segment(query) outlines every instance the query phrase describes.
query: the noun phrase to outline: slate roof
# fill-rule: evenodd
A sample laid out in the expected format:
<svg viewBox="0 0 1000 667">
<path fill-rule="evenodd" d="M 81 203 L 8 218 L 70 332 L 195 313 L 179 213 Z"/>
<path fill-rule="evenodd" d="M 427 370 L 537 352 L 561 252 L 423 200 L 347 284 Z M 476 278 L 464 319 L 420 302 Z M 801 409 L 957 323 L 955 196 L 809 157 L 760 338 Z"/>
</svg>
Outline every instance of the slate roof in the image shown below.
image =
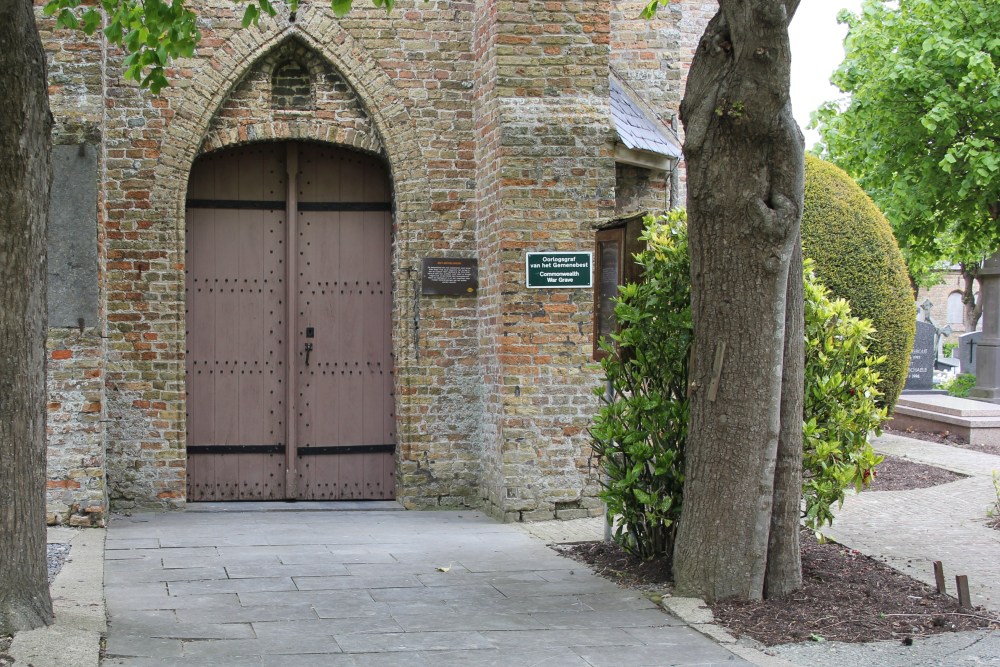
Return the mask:
<svg viewBox="0 0 1000 667">
<path fill-rule="evenodd" d="M 646 111 L 641 103 L 634 98 L 622 83 L 614 76 L 610 76 L 610 82 L 612 115 L 615 128 L 621 143 L 630 149 L 650 152 L 675 158 L 680 158 L 682 154 L 680 145 L 672 130 L 650 112 Z"/>
</svg>

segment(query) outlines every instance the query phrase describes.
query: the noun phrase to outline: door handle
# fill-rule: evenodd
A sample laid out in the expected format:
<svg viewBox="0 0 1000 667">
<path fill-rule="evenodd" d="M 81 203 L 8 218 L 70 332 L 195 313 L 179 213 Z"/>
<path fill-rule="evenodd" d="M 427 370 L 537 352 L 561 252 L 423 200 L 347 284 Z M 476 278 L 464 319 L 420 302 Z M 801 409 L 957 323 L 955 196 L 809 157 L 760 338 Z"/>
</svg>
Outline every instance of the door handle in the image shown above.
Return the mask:
<svg viewBox="0 0 1000 667">
<path fill-rule="evenodd" d="M 311 342 L 307 342 L 304 349 L 305 353 L 305 365 L 308 366 L 309 362 L 310 354 L 313 349 L 313 345 Z"/>
</svg>

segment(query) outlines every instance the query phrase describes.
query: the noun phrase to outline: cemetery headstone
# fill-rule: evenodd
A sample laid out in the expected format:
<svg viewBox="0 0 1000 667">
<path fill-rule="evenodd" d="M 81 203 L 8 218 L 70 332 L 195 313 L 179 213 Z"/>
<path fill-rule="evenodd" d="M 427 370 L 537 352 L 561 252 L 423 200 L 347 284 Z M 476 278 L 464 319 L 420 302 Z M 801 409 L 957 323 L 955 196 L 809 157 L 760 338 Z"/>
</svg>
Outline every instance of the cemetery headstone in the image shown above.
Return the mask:
<svg viewBox="0 0 1000 667">
<path fill-rule="evenodd" d="M 933 376 L 935 352 L 935 327 L 927 322 L 916 322 L 916 331 L 907 379 L 903 391 L 912 392 L 924 392 L 933 390 Z"/>
<path fill-rule="evenodd" d="M 979 346 L 982 335 L 982 331 L 975 331 L 959 336 L 958 357 L 960 364 L 960 373 L 976 374 L 976 348 Z"/>
</svg>

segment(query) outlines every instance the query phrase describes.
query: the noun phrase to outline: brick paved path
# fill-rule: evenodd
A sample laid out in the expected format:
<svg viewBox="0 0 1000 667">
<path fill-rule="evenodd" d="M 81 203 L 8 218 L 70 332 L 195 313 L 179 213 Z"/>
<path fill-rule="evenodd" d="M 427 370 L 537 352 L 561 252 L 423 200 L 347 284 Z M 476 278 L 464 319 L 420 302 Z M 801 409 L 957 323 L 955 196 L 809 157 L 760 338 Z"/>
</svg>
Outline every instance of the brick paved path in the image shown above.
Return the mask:
<svg viewBox="0 0 1000 667">
<path fill-rule="evenodd" d="M 929 488 L 905 491 L 867 492 L 848 497 L 842 509 L 837 512 L 834 526 L 822 531 L 838 542 L 881 560 L 912 577 L 934 585 L 932 562 L 940 559 L 944 565 L 948 593 L 955 595 L 955 575 L 968 575 L 973 604 L 980 604 L 994 611 L 1000 611 L 1000 532 L 985 526 L 988 511 L 997 498 L 991 478 L 992 471 L 1000 471 L 1000 457 L 968 450 L 888 434 L 876 439 L 873 443 L 877 451 L 970 475 L 965 479 Z"/>
</svg>

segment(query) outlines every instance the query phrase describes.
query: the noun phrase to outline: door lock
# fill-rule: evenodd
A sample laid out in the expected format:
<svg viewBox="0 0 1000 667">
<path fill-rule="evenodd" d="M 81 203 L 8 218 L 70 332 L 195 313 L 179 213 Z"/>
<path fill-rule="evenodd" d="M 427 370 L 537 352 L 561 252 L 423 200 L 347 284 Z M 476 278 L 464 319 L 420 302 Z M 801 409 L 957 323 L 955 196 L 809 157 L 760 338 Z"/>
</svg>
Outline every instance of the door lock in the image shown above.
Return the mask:
<svg viewBox="0 0 1000 667">
<path fill-rule="evenodd" d="M 313 349 L 313 345 L 311 342 L 307 342 L 304 349 L 305 353 L 305 365 L 308 366 L 309 362 L 310 354 Z"/>
</svg>

